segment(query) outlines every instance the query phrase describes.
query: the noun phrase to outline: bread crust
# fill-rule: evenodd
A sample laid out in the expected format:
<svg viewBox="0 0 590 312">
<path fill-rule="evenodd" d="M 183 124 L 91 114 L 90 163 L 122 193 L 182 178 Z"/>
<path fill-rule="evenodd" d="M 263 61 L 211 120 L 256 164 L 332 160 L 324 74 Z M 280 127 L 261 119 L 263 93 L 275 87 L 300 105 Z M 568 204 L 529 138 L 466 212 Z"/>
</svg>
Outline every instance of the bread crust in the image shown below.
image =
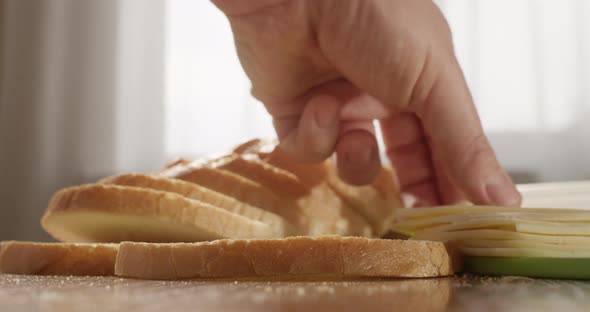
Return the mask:
<svg viewBox="0 0 590 312">
<path fill-rule="evenodd" d="M 276 194 L 281 197 L 294 198 L 299 198 L 308 194 L 310 190 L 308 185 L 304 184 L 297 176 L 290 172 L 264 162 L 254 155 L 241 155 L 236 153 L 215 159 L 208 164 L 209 166 L 233 172 L 267 187 Z"/>
<path fill-rule="evenodd" d="M 198 278 L 229 278 L 315 276 L 352 277 L 392 277 L 415 278 L 446 276 L 454 274 L 453 257 L 442 243 L 426 241 L 415 241 L 370 239 L 358 237 L 345 237 L 326 236 L 322 237 L 294 237 L 282 239 L 260 240 L 223 240 L 190 244 L 151 244 L 126 242 L 122 243 L 115 267 L 116 275 L 135 278 L 168 280 Z"/>
<path fill-rule="evenodd" d="M 323 162 L 315 164 L 303 164 L 295 161 L 287 155 L 277 146 L 277 142 L 273 140 L 267 140 L 255 139 L 244 143 L 236 147 L 233 152 L 238 154 L 245 155 L 248 157 L 255 157 L 266 163 L 289 172 L 295 175 L 304 183 L 311 187 L 325 181 L 327 174 L 327 162 Z"/>
<path fill-rule="evenodd" d="M 287 214 L 287 218 L 292 211 L 296 210 L 292 201 L 288 201 L 280 198 L 267 188 L 259 183 L 258 183 L 234 173 L 216 168 L 193 166 L 189 164 L 166 169 L 157 175 L 169 178 L 178 179 L 200 185 L 204 187 L 226 195 L 255 207 L 281 215 Z"/>
<path fill-rule="evenodd" d="M 10 274 L 49 275 L 99 276 L 113 276 L 116 257 L 118 250 L 118 244 L 88 244 L 54 243 L 23 242 L 15 241 L 6 241 L 0 243 L 0 272 Z"/>
</svg>

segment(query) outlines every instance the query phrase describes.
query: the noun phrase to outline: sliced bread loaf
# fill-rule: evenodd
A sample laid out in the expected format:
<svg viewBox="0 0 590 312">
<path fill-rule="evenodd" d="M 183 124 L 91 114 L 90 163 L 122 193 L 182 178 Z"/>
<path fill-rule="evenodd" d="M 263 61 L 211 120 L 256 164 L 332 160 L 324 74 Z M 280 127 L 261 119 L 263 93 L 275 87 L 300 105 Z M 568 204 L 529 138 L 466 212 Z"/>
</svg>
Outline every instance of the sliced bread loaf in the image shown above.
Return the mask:
<svg viewBox="0 0 590 312">
<path fill-rule="evenodd" d="M 262 238 L 283 237 L 274 228 L 264 223 L 241 216 L 203 202 L 191 199 L 173 193 L 135 187 L 99 184 L 91 184 L 64 189 L 55 194 L 51 200 L 41 222 L 44 229 L 56 239 L 66 242 L 119 242 L 125 240 L 151 242 L 190 242 L 228 238 Z"/>
<path fill-rule="evenodd" d="M 310 189 L 307 195 L 296 198 L 281 196 L 254 180 L 259 173 L 268 170 L 259 164 L 250 166 L 247 170 L 238 169 L 239 163 L 233 168 L 237 172 L 246 172 L 249 176 L 245 177 L 236 173 L 203 165 L 203 160 L 197 160 L 190 164 L 169 168 L 162 173 L 167 176 L 185 180 L 205 186 L 232 197 L 236 199 L 275 213 L 283 217 L 290 223 L 294 225 L 296 234 L 313 236 L 326 235 L 339 235 L 372 236 L 372 231 L 367 222 L 346 203 L 324 182 L 317 184 Z M 277 180 L 281 180 L 282 171 L 274 170 L 277 175 Z M 275 178 L 271 175 L 263 174 L 268 182 Z M 206 163 L 215 162 L 207 159 Z"/>
<path fill-rule="evenodd" d="M 258 183 L 234 173 L 222 169 L 199 166 L 193 166 L 189 164 L 187 165 L 171 167 L 161 172 L 160 176 L 178 179 L 197 184 L 233 198 L 244 203 L 281 216 L 295 228 L 296 233 L 302 234 L 306 232 L 308 227 L 306 218 L 301 212 L 296 203 L 291 199 L 281 198 L 264 186 Z"/>
<path fill-rule="evenodd" d="M 139 174 L 125 174 L 108 177 L 99 182 L 102 183 L 145 188 L 175 193 L 193 199 L 198 200 L 257 221 L 268 224 L 284 237 L 294 233 L 294 228 L 285 219 L 274 213 L 248 204 L 237 200 L 231 197 L 213 190 L 203 187 L 197 184 L 177 179 L 165 178 L 151 175 Z"/>
</svg>

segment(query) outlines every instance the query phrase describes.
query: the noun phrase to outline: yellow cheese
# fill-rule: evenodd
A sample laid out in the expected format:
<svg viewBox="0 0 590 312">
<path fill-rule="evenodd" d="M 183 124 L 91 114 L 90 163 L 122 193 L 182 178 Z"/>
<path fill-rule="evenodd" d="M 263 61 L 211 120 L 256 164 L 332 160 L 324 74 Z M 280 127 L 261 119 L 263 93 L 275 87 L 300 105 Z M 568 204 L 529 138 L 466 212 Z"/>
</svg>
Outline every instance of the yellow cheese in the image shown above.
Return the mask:
<svg viewBox="0 0 590 312">
<path fill-rule="evenodd" d="M 585 250 L 563 251 L 538 248 L 479 248 L 462 246 L 458 248 L 464 255 L 473 256 L 500 257 L 535 257 L 558 258 L 590 258 L 590 251 Z"/>
<path fill-rule="evenodd" d="M 517 232 L 537 234 L 563 235 L 566 236 L 590 236 L 590 223 L 555 223 L 529 222 L 519 222 L 514 225 Z"/>
<path fill-rule="evenodd" d="M 455 224 L 477 219 L 513 218 L 537 221 L 564 222 L 590 222 L 590 211 L 583 211 L 567 213 L 559 212 L 529 212 L 525 211 L 513 212 L 486 212 L 477 213 L 468 213 L 452 215 L 445 215 L 429 218 L 403 220 L 394 224 L 393 228 L 398 231 L 416 231 L 446 224 Z"/>
<path fill-rule="evenodd" d="M 509 217 L 499 217 L 492 218 L 472 218 L 466 221 L 452 224 L 446 224 L 427 229 L 415 235 L 430 235 L 437 232 L 462 231 L 472 229 L 497 229 L 510 230 L 525 233 L 541 234 L 564 235 L 590 236 L 590 222 L 570 222 L 566 223 L 542 221 L 534 221 L 525 219 Z"/>
<path fill-rule="evenodd" d="M 502 212 L 516 212 L 539 213 L 539 212 L 546 213 L 561 213 L 584 212 L 584 210 L 559 208 L 558 209 L 552 208 L 519 208 L 495 206 L 482 206 L 462 204 L 460 205 L 455 205 L 424 208 L 413 208 L 399 209 L 396 213 L 396 218 L 399 220 L 406 220 L 413 219 L 430 218 L 439 216 L 472 213 L 487 213 L 491 212 L 495 213 Z"/>
<path fill-rule="evenodd" d="M 462 246 L 466 247 L 481 248 L 530 248 L 548 250 L 565 251 L 570 252 L 579 251 L 583 251 L 590 252 L 590 245 L 580 244 L 556 244 L 514 239 L 516 240 L 491 240 L 473 239 L 471 240 L 467 240 L 463 242 Z"/>
<path fill-rule="evenodd" d="M 396 212 L 396 218 L 403 219 L 414 219 L 429 218 L 438 216 L 458 214 L 462 213 L 471 212 L 499 211 L 513 211 L 521 208 L 500 207 L 494 206 L 477 206 L 466 204 L 462 204 L 460 205 L 454 205 L 431 207 L 410 208 L 400 209 Z"/>
<path fill-rule="evenodd" d="M 522 233 L 512 231 L 491 229 L 476 229 L 471 230 L 448 232 L 431 232 L 430 234 L 420 232 L 415 236 L 412 239 L 448 242 L 448 241 L 459 242 L 474 240 L 520 240 L 534 242 L 553 244 L 573 244 L 586 245 L 590 246 L 590 237 L 586 236 L 567 236 L 545 235 Z"/>
<path fill-rule="evenodd" d="M 506 257 L 550 257 L 571 258 L 590 257 L 590 211 L 570 209 L 515 208 L 503 207 L 458 205 L 423 209 L 403 210 L 396 215 L 396 223 L 391 227 L 395 230 L 415 233 L 412 239 L 416 239 L 452 242 L 466 255 L 471 256 Z"/>
<path fill-rule="evenodd" d="M 437 233 L 453 231 L 457 231 L 477 229 L 499 229 L 515 231 L 515 219 L 511 218 L 481 219 L 477 219 L 473 218 L 473 219 L 464 222 L 453 224 L 444 224 L 430 228 L 424 230 L 416 233 L 416 236 L 425 235 L 430 235 L 433 233 Z"/>
</svg>

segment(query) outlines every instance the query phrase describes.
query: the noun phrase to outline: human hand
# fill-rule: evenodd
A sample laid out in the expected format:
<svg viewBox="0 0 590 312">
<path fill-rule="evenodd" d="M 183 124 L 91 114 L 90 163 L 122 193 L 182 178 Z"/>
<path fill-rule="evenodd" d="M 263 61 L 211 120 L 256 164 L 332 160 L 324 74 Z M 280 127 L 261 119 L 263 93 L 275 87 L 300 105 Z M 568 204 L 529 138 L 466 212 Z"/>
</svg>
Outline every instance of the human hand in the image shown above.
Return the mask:
<svg viewBox="0 0 590 312">
<path fill-rule="evenodd" d="M 388 155 L 396 171 L 402 191 L 416 196 L 420 207 L 456 202 L 467 199 L 477 204 L 520 205 L 521 198 L 512 181 L 499 164 L 483 130 L 466 83 L 453 51 L 451 35 L 446 21 L 436 6 L 428 0 L 212 0 L 228 17 L 231 24 L 240 61 L 252 82 L 252 94 L 262 102 L 270 114 L 283 149 L 298 160 L 308 162 L 319 162 L 336 153 L 339 175 L 351 184 L 366 184 L 372 181 L 380 169 L 379 153 L 372 120 L 379 119 Z"/>
</svg>

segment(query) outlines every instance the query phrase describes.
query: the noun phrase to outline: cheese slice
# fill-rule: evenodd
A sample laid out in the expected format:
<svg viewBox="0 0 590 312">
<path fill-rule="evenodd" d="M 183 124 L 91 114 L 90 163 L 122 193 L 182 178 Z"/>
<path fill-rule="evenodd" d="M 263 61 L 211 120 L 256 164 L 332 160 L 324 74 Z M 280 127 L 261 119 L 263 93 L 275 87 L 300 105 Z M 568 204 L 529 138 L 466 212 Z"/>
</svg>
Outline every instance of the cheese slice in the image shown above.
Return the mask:
<svg viewBox="0 0 590 312">
<path fill-rule="evenodd" d="M 481 248 L 530 248 L 551 250 L 572 252 L 577 251 L 586 251 L 590 252 L 590 245 L 574 244 L 561 244 L 538 242 L 523 240 L 516 239 L 512 240 L 491 240 L 474 239 L 470 240 L 467 240 L 463 242 L 462 246 L 468 247 Z"/>
<path fill-rule="evenodd" d="M 397 222 L 392 227 L 397 231 L 414 232 L 412 239 L 418 239 L 451 242 L 465 255 L 479 257 L 531 257 L 554 258 L 581 258 L 590 257 L 590 212 L 581 210 L 569 209 L 517 208 L 502 207 L 458 205 L 428 209 L 421 209 L 431 211 L 404 211 L 397 214 Z"/>
<path fill-rule="evenodd" d="M 515 230 L 518 232 L 538 234 L 565 235 L 563 236 L 590 236 L 590 223 L 558 223 L 550 222 L 552 223 L 536 222 L 532 222 L 519 222 L 515 224 Z"/>
<path fill-rule="evenodd" d="M 534 257 L 557 258 L 590 258 L 590 251 L 586 250 L 581 250 L 565 251 L 540 248 L 532 248 L 528 247 L 524 248 L 483 248 L 460 246 L 459 249 L 463 254 L 468 256 L 501 257 Z"/>
<path fill-rule="evenodd" d="M 396 213 L 397 220 L 404 220 L 415 219 L 430 218 L 439 216 L 471 213 L 508 212 L 547 213 L 560 213 L 583 212 L 584 210 L 575 209 L 535 208 L 519 208 L 496 206 L 481 206 L 466 204 L 461 204 L 457 205 L 442 206 L 427 208 L 413 208 L 399 209 Z"/>
<path fill-rule="evenodd" d="M 514 231 L 491 229 L 476 229 L 472 230 L 447 232 L 441 232 L 432 233 L 429 235 L 420 232 L 411 239 L 438 241 L 447 242 L 460 242 L 472 240 L 524 240 L 530 242 L 535 242 L 553 244 L 569 244 L 590 245 L 590 237 L 586 236 L 567 236 L 545 235 L 514 232 Z"/>
<path fill-rule="evenodd" d="M 584 222 L 572 222 L 566 223 L 530 220 L 512 217 L 499 217 L 479 218 L 474 218 L 461 222 L 433 227 L 416 234 L 417 237 L 424 235 L 432 235 L 435 233 L 454 231 L 459 231 L 473 229 L 502 229 L 525 233 L 541 234 L 562 235 L 590 236 L 590 223 Z"/>
<path fill-rule="evenodd" d="M 489 212 L 476 213 L 470 213 L 451 215 L 444 215 L 431 218 L 415 219 L 406 220 L 396 223 L 393 227 L 394 229 L 404 231 L 416 231 L 441 225 L 459 223 L 475 219 L 507 217 L 505 218 L 516 218 L 537 221 L 564 222 L 590 222 L 590 211 L 583 211 L 567 213 L 559 212 L 510 212 Z"/>
</svg>

